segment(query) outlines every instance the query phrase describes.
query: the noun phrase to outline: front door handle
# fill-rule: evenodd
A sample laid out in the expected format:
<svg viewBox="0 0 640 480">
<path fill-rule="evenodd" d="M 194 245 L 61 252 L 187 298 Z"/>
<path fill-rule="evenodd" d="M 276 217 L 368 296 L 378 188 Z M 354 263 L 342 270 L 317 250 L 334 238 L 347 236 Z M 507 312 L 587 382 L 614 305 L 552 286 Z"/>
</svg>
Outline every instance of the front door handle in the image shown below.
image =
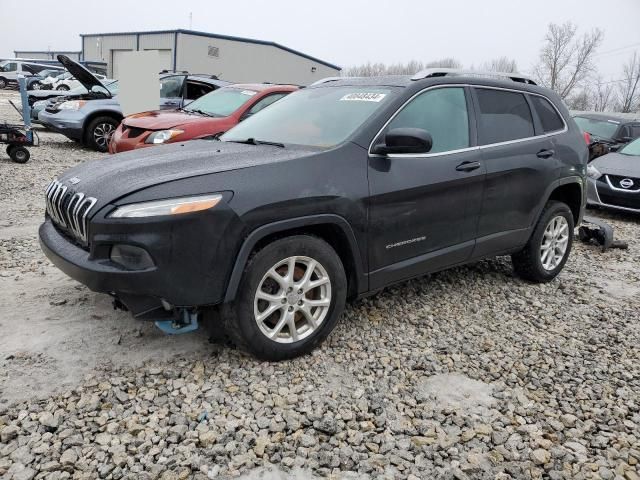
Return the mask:
<svg viewBox="0 0 640 480">
<path fill-rule="evenodd" d="M 465 161 L 458 165 L 456 168 L 457 171 L 468 172 L 478 169 L 481 165 L 480 162 L 476 161 Z"/>
<path fill-rule="evenodd" d="M 550 149 L 543 149 L 537 153 L 537 157 L 547 159 L 545 158 L 549 158 L 555 154 L 554 150 Z"/>
</svg>

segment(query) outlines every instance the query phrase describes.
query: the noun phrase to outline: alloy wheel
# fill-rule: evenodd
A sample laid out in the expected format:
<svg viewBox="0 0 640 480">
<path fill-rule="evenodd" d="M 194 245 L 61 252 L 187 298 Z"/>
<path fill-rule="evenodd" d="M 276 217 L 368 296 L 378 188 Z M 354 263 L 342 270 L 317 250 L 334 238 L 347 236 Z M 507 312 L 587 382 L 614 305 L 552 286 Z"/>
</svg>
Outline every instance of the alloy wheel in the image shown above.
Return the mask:
<svg viewBox="0 0 640 480">
<path fill-rule="evenodd" d="M 99 123 L 95 128 L 93 134 L 94 140 L 97 145 L 102 148 L 107 148 L 109 142 L 115 130 L 115 128 L 112 124 L 108 123 Z"/>
<path fill-rule="evenodd" d="M 551 219 L 544 232 L 540 249 L 541 261 L 543 268 L 548 271 L 552 271 L 560 265 L 566 255 L 570 232 L 568 222 L 564 216 L 559 215 Z"/>
<path fill-rule="evenodd" d="M 282 260 L 269 269 L 258 284 L 254 299 L 254 318 L 262 333 L 268 338 L 279 343 L 293 343 L 308 337 L 316 331 L 328 315 L 332 300 L 331 281 L 326 270 L 318 261 L 306 256 L 293 256 Z"/>
</svg>

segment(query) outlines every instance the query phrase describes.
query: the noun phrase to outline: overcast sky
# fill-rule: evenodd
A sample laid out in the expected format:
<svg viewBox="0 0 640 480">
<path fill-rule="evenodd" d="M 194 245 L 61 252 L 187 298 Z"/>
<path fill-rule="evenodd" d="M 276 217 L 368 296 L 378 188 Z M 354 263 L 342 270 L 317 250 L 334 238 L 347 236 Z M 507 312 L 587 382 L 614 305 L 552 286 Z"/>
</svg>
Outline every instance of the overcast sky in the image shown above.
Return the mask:
<svg viewBox="0 0 640 480">
<path fill-rule="evenodd" d="M 527 71 L 536 60 L 548 22 L 573 21 L 582 32 L 599 26 L 605 34 L 598 58 L 601 72 L 608 80 L 620 78 L 620 65 L 636 50 L 640 53 L 640 0 L 467 0 L 319 0 L 222 1 L 210 0 L 108 0 L 102 1 L 0 0 L 0 57 L 13 56 L 13 50 L 80 50 L 80 33 L 93 33 L 183 28 L 190 28 L 189 13 L 193 18 L 191 29 L 215 33 L 270 40 L 344 67 L 369 61 L 391 63 L 415 60 L 428 61 L 444 57 L 456 57 L 467 67 L 503 55 L 516 59 L 521 71 Z M 26 8 L 23 22 L 18 22 L 20 8 Z"/>
</svg>

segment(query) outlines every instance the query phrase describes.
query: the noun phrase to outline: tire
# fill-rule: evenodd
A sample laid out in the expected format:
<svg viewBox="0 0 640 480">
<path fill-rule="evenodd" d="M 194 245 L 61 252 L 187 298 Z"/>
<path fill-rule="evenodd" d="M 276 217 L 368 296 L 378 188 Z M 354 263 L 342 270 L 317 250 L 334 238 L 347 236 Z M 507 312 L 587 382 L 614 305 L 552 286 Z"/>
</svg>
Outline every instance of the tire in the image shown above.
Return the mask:
<svg viewBox="0 0 640 480">
<path fill-rule="evenodd" d="M 92 120 L 89 124 L 86 131 L 86 144 L 90 147 L 100 152 L 107 152 L 110 139 L 121 121 L 109 116 L 99 116 Z"/>
<path fill-rule="evenodd" d="M 32 83 L 30 87 L 30 90 L 41 90 L 42 88 L 42 84 L 38 81 L 36 81 Z"/>
<path fill-rule="evenodd" d="M 24 147 L 20 146 L 13 146 L 10 150 L 8 149 L 8 153 L 11 159 L 16 163 L 23 164 L 27 162 L 30 158 L 30 154 L 29 150 Z"/>
<path fill-rule="evenodd" d="M 293 358 L 308 353 L 321 343 L 333 330 L 344 308 L 347 286 L 346 276 L 341 260 L 331 246 L 319 238 L 306 235 L 298 235 L 277 240 L 253 254 L 246 266 L 234 302 L 222 305 L 220 312 L 225 332 L 236 346 L 262 360 L 277 361 Z M 304 282 L 307 272 L 312 282 L 325 281 L 300 294 L 301 289 L 292 290 L 287 279 L 290 269 L 293 264 L 293 282 Z M 260 291 L 262 295 L 270 293 L 271 302 L 258 297 Z M 309 302 L 314 302 L 322 305 L 309 306 Z M 313 320 L 306 315 L 303 310 L 307 311 Z M 274 275 L 279 275 L 280 281 L 276 280 Z M 265 316 L 269 310 L 274 313 Z M 260 313 L 264 318 L 259 321 Z"/>
<path fill-rule="evenodd" d="M 526 280 L 538 283 L 545 283 L 554 279 L 562 270 L 571 252 L 575 227 L 573 215 L 569 207 L 564 203 L 557 201 L 549 201 L 545 206 L 533 232 L 525 248 L 512 256 L 513 267 L 517 275 Z"/>
<path fill-rule="evenodd" d="M 57 91 L 68 91 L 70 90 L 68 86 L 66 85 L 61 85 L 56 88 Z"/>
<path fill-rule="evenodd" d="M 4 77 L 0 77 L 0 89 L 2 89 L 6 88 L 7 84 L 7 82 L 5 78 Z"/>
</svg>

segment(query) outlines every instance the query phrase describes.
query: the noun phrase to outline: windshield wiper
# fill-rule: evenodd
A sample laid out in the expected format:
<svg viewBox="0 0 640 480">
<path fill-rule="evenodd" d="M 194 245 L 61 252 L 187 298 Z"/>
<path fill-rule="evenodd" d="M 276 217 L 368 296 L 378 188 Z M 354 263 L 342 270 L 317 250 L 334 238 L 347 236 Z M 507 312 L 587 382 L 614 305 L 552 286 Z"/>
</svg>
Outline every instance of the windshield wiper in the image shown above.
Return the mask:
<svg viewBox="0 0 640 480">
<path fill-rule="evenodd" d="M 216 117 L 216 115 L 209 113 L 199 109 L 195 109 L 191 110 L 192 109 L 186 110 L 185 108 L 185 111 L 191 112 L 206 116 L 211 117 Z"/>
<path fill-rule="evenodd" d="M 285 145 L 283 143 L 257 140 L 254 138 L 249 138 L 245 140 L 229 140 L 229 142 L 253 145 L 266 145 L 275 146 L 281 148 L 285 148 Z"/>
</svg>

